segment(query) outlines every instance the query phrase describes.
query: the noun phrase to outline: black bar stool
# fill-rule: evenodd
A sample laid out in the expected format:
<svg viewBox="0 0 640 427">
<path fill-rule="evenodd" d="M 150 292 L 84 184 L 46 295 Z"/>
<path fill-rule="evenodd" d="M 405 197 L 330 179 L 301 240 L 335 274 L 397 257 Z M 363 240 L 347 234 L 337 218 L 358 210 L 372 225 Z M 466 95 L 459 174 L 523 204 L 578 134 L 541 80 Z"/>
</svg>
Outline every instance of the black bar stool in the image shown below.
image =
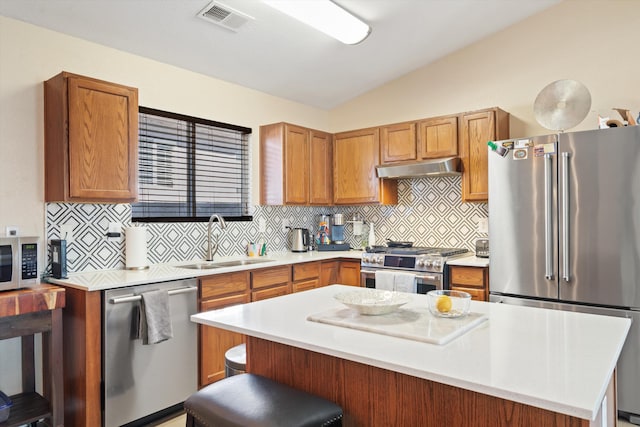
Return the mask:
<svg viewBox="0 0 640 427">
<path fill-rule="evenodd" d="M 229 377 L 212 384 L 191 395 L 183 404 L 187 414 L 187 427 L 317 427 L 342 426 L 342 408 L 330 401 L 255 374 L 246 373 Z"/>
</svg>

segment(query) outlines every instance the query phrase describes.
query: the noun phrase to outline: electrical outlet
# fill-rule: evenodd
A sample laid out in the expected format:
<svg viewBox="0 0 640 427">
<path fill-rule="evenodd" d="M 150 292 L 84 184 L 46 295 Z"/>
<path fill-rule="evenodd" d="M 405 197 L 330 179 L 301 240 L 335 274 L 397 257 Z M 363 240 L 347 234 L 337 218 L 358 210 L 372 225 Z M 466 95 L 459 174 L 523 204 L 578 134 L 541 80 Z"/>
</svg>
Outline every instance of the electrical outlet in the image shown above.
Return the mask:
<svg viewBox="0 0 640 427">
<path fill-rule="evenodd" d="M 61 225 L 60 230 L 60 239 L 62 239 L 66 240 L 68 245 L 74 241 L 73 227 L 74 228 L 73 224 L 68 223 L 66 224 Z"/>
<path fill-rule="evenodd" d="M 108 226 L 107 235 L 108 242 L 109 241 L 119 241 L 121 237 L 122 225 L 120 222 L 110 222 Z"/>
<path fill-rule="evenodd" d="M 282 231 L 287 231 L 287 227 L 291 226 L 290 225 L 290 220 L 288 219 L 283 219 L 282 222 Z"/>
<path fill-rule="evenodd" d="M 488 233 L 488 218 L 482 218 L 478 220 L 477 225 L 477 232 L 482 233 Z"/>
<path fill-rule="evenodd" d="M 258 221 L 258 232 L 263 233 L 266 231 L 266 223 L 265 219 L 261 217 Z"/>
<path fill-rule="evenodd" d="M 6 226 L 5 231 L 6 236 L 17 236 L 19 230 L 17 226 Z"/>
</svg>

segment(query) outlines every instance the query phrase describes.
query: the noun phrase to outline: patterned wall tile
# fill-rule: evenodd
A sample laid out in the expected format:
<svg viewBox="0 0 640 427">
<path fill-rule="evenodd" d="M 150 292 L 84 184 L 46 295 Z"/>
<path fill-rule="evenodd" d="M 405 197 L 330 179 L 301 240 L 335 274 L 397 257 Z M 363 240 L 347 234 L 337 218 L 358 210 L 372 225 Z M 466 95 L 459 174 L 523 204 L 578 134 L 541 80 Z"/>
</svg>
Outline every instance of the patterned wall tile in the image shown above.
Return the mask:
<svg viewBox="0 0 640 427">
<path fill-rule="evenodd" d="M 213 234 L 219 236 L 219 249 L 217 257 L 243 254 L 248 242 L 256 242 L 262 239 L 266 242 L 268 251 L 279 252 L 287 250 L 287 231 L 281 227 L 286 220 L 293 227 L 307 228 L 315 234 L 320 215 L 342 213 L 348 220 L 357 214 L 368 223 L 373 223 L 377 244 L 382 244 L 387 239 L 415 241 L 415 245 L 453 247 L 463 247 L 473 251 L 476 238 L 480 237 L 477 231 L 477 220 L 488 217 L 488 207 L 486 203 L 461 203 L 461 177 L 442 177 L 399 180 L 399 203 L 394 206 L 348 206 L 316 207 L 282 206 L 255 206 L 253 210 L 254 222 L 227 222 L 227 229 L 221 231 L 216 223 L 213 227 Z M 46 239 L 60 238 L 61 225 L 69 224 L 73 226 L 74 241 L 68 244 L 68 268 L 70 272 L 104 269 L 119 269 L 125 267 L 125 254 L 124 231 L 121 238 L 114 241 L 106 238 L 109 222 L 119 222 L 125 227 L 131 226 L 131 207 L 127 204 L 69 204 L 51 203 L 46 205 Z M 171 262 L 205 258 L 207 244 L 207 223 L 149 223 L 148 228 L 148 258 L 150 263 Z M 352 224 L 345 226 L 345 237 L 352 247 L 360 247 L 368 232 L 368 225 L 363 226 L 364 236 L 354 236 Z M 258 233 L 259 218 L 264 218 L 266 226 L 265 233 Z"/>
</svg>

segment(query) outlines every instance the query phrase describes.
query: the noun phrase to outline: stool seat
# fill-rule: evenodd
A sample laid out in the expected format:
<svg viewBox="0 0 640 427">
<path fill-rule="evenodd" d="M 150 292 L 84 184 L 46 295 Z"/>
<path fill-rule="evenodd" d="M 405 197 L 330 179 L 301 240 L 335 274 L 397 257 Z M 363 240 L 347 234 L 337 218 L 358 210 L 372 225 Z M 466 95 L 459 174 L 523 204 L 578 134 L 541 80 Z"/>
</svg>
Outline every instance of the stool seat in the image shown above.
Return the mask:
<svg viewBox="0 0 640 427">
<path fill-rule="evenodd" d="M 193 394 L 185 401 L 184 406 L 187 413 L 187 426 L 230 427 L 304 427 L 341 426 L 342 409 L 333 402 L 255 374 L 246 373 L 226 378 L 210 385 Z"/>
</svg>

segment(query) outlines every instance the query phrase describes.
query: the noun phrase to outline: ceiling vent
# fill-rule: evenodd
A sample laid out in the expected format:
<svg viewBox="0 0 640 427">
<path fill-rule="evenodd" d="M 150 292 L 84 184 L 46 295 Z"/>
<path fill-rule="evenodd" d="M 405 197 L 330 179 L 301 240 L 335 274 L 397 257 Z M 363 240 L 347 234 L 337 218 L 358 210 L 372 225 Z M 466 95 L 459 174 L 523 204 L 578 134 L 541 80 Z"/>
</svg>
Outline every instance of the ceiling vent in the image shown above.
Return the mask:
<svg viewBox="0 0 640 427">
<path fill-rule="evenodd" d="M 213 1 L 198 13 L 198 16 L 208 21 L 216 24 L 234 32 L 236 32 L 247 23 L 254 18 L 219 2 Z"/>
</svg>

